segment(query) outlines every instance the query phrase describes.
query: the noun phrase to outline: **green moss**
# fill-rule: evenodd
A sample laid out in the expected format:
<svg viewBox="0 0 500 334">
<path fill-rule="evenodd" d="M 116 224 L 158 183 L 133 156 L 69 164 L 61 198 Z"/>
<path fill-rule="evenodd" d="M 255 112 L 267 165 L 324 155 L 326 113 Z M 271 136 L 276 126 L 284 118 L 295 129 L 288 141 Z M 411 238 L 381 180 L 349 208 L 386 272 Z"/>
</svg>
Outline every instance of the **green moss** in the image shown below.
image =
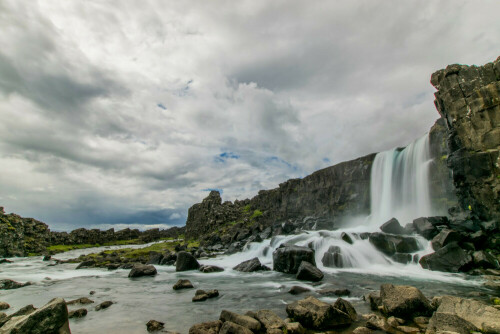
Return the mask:
<svg viewBox="0 0 500 334">
<path fill-rule="evenodd" d="M 243 207 L 242 211 L 246 213 L 250 211 L 251 209 L 251 205 L 249 204 Z"/>
<path fill-rule="evenodd" d="M 496 305 L 500 305 L 500 298 L 496 298 L 493 300 L 493 304 Z"/>
<path fill-rule="evenodd" d="M 442 155 L 441 158 L 442 161 L 446 160 L 448 157 L 448 155 Z"/>
<path fill-rule="evenodd" d="M 263 215 L 262 211 L 258 210 L 254 210 L 254 211 L 251 217 L 249 218 L 254 219 L 255 219 L 255 218 Z"/>
</svg>

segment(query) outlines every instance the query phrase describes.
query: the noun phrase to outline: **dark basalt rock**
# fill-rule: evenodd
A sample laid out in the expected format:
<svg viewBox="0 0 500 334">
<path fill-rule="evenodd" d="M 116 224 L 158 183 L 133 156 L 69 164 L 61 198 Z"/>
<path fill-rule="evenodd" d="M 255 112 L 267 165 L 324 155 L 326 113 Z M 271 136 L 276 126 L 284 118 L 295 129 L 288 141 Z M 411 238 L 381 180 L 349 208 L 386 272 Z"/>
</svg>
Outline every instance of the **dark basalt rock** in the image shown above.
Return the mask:
<svg viewBox="0 0 500 334">
<path fill-rule="evenodd" d="M 344 296 L 349 296 L 351 293 L 351 291 L 347 289 L 334 289 L 328 288 L 330 289 L 324 289 L 317 291 L 320 294 L 326 296 L 339 296 L 337 297 Z"/>
<path fill-rule="evenodd" d="M 154 332 L 162 330 L 164 328 L 164 324 L 165 323 L 154 320 L 149 320 L 146 326 L 148 332 Z"/>
<path fill-rule="evenodd" d="M 414 220 L 413 223 L 416 232 L 421 235 L 428 240 L 430 240 L 439 233 L 437 226 L 443 225 L 447 226 L 447 221 L 446 217 L 422 217 Z"/>
<path fill-rule="evenodd" d="M 237 271 L 244 272 L 266 271 L 270 270 L 271 269 L 266 266 L 262 265 L 260 261 L 256 256 L 255 258 L 245 261 L 234 267 L 233 269 Z"/>
<path fill-rule="evenodd" d="M 192 284 L 189 280 L 185 279 L 180 279 L 174 284 L 173 289 L 176 290 L 185 289 L 194 288 Z"/>
<path fill-rule="evenodd" d="M 436 251 L 443 247 L 452 242 L 459 242 L 464 238 L 459 233 L 453 230 L 448 229 L 444 229 L 440 232 L 433 238 L 431 242 L 432 248 Z"/>
<path fill-rule="evenodd" d="M 195 292 L 195 296 L 192 299 L 193 302 L 199 302 L 204 301 L 208 299 L 217 297 L 220 295 L 219 294 L 218 290 L 214 289 L 212 290 L 206 290 L 208 291 L 202 290 L 198 290 Z"/>
<path fill-rule="evenodd" d="M 412 319 L 417 316 L 428 316 L 433 313 L 433 308 L 425 296 L 416 288 L 411 286 L 407 286 L 387 284 L 383 284 L 381 287 L 380 292 L 381 303 L 386 314 L 406 319 Z"/>
<path fill-rule="evenodd" d="M 86 297 L 82 297 L 77 299 L 76 299 L 66 302 L 67 305 L 82 304 L 90 304 L 95 302 Z"/>
<path fill-rule="evenodd" d="M 352 305 L 352 304 L 345 300 L 341 298 L 338 298 L 336 302 L 334 303 L 333 307 L 343 312 L 348 315 L 351 321 L 351 322 L 355 322 L 357 319 L 357 313 L 355 309 Z"/>
<path fill-rule="evenodd" d="M 393 241 L 390 239 L 388 235 L 381 233 L 377 232 L 370 234 L 369 240 L 372 245 L 380 251 L 386 255 L 390 256 L 395 254 L 396 252 L 396 248 Z"/>
<path fill-rule="evenodd" d="M 473 261 L 471 256 L 465 251 L 456 243 L 451 243 L 436 251 L 436 252 L 422 257 L 419 262 L 423 268 L 437 271 L 456 272 L 463 271 L 467 271 L 471 266 Z"/>
<path fill-rule="evenodd" d="M 0 280 L 0 290 L 5 290 L 16 289 L 31 285 L 32 284 L 31 282 L 21 283 L 8 279 L 4 279 Z"/>
<path fill-rule="evenodd" d="M 82 262 L 74 269 L 79 269 L 90 268 L 95 267 L 96 263 L 94 260 L 87 260 Z"/>
<path fill-rule="evenodd" d="M 87 310 L 84 308 L 79 309 L 70 311 L 69 310 L 68 317 L 69 318 L 81 318 L 86 316 L 87 314 Z"/>
<path fill-rule="evenodd" d="M 315 266 L 315 254 L 314 250 L 306 247 L 294 246 L 286 246 L 276 249 L 273 253 L 273 269 L 276 271 L 293 274 L 296 274 L 302 261 L 308 262 Z"/>
<path fill-rule="evenodd" d="M 310 292 L 311 290 L 307 288 L 299 286 L 292 286 L 288 292 L 289 293 L 293 295 L 302 294 L 300 293 Z"/>
<path fill-rule="evenodd" d="M 400 263 L 405 264 L 412 262 L 412 255 L 407 253 L 395 253 L 392 257 L 392 259 L 396 262 Z"/>
<path fill-rule="evenodd" d="M 400 235 L 404 234 L 408 234 L 408 232 L 401 226 L 399 222 L 396 218 L 393 218 L 388 221 L 379 227 L 385 233 L 392 234 L 396 234 Z"/>
<path fill-rule="evenodd" d="M 224 268 L 212 265 L 201 265 L 199 269 L 201 272 L 205 273 L 209 273 L 220 272 L 224 271 Z"/>
<path fill-rule="evenodd" d="M 156 269 L 153 265 L 149 265 L 135 264 L 127 276 L 131 278 L 146 276 L 154 276 L 158 273 Z"/>
<path fill-rule="evenodd" d="M 315 266 L 314 266 L 308 262 L 304 261 L 302 261 L 298 269 L 296 277 L 299 280 L 303 280 L 316 282 L 322 280 L 324 276 L 324 274 Z"/>
<path fill-rule="evenodd" d="M 200 265 L 193 255 L 189 253 L 184 251 L 181 251 L 177 253 L 176 267 L 176 271 L 180 271 L 197 270 L 199 269 Z"/>
<path fill-rule="evenodd" d="M 320 329 L 325 329 L 335 327 L 350 325 L 353 321 L 350 315 L 330 304 L 321 301 L 313 297 L 307 297 L 307 298 L 288 304 L 286 308 L 286 311 L 289 317 L 301 323 L 305 328 Z"/>
<path fill-rule="evenodd" d="M 95 311 L 98 311 L 109 308 L 113 303 L 112 301 L 105 301 L 101 303 L 95 307 Z"/>
<path fill-rule="evenodd" d="M 350 235 L 344 232 L 342 232 L 341 235 L 341 239 L 346 242 L 350 244 L 353 244 L 353 241 L 352 238 L 349 236 Z"/>
<path fill-rule="evenodd" d="M 473 253 L 473 259 L 475 266 L 480 268 L 487 269 L 500 269 L 499 261 L 492 255 L 490 253 L 483 251 L 477 251 Z"/>
</svg>

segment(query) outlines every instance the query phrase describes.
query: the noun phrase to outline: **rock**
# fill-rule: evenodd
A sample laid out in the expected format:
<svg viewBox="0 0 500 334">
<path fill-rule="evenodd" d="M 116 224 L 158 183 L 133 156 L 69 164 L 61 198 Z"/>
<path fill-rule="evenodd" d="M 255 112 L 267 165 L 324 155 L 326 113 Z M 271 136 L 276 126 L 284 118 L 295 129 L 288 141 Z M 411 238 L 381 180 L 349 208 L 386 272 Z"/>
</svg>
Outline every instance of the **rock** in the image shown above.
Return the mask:
<svg viewBox="0 0 500 334">
<path fill-rule="evenodd" d="M 366 327 L 358 327 L 352 331 L 352 334 L 370 334 L 374 331 Z"/>
<path fill-rule="evenodd" d="M 192 299 L 193 302 L 199 302 L 204 301 L 208 299 L 217 297 L 220 295 L 219 294 L 218 290 L 214 289 L 212 290 L 206 290 L 208 291 L 202 290 L 198 290 L 195 292 L 195 296 Z"/>
<path fill-rule="evenodd" d="M 255 315 L 255 319 L 259 321 L 266 330 L 268 331 L 272 329 L 277 329 L 281 330 L 285 325 L 284 321 L 275 313 L 273 311 L 267 310 L 259 310 Z"/>
<path fill-rule="evenodd" d="M 47 261 L 51 260 L 51 256 L 49 255 L 45 255 L 42 260 L 43 261 Z"/>
<path fill-rule="evenodd" d="M 330 246 L 327 252 L 325 252 L 323 257 L 322 260 L 323 265 L 327 267 L 340 268 L 346 267 L 342 257 L 340 247 L 336 246 Z"/>
<path fill-rule="evenodd" d="M 31 285 L 31 282 L 21 283 L 8 279 L 3 279 L 1 280 L 0 281 L 0 290 L 5 290 L 16 289 Z"/>
<path fill-rule="evenodd" d="M 435 236 L 437 235 L 439 231 L 437 229 L 433 224 L 431 218 L 432 217 L 420 217 L 422 218 L 418 218 L 413 221 L 413 225 L 415 229 L 416 232 L 428 240 L 430 240 Z"/>
<path fill-rule="evenodd" d="M 154 265 L 161 265 L 162 261 L 163 261 L 164 255 L 159 253 L 151 253 L 150 256 L 149 260 L 147 263 L 147 264 Z"/>
<path fill-rule="evenodd" d="M 0 302 L 0 310 L 2 310 L 9 309 L 10 307 L 10 305 L 8 303 L 4 302 Z"/>
<path fill-rule="evenodd" d="M 409 286 L 386 284 L 381 285 L 380 296 L 383 308 L 386 314 L 391 315 L 405 319 L 412 319 L 413 317 L 421 315 L 426 316 L 431 314 L 433 310 L 432 307 L 426 297 L 417 288 Z"/>
<path fill-rule="evenodd" d="M 393 241 L 391 240 L 390 236 L 387 235 L 382 233 L 377 232 L 370 234 L 369 240 L 372 245 L 378 250 L 386 255 L 390 256 L 395 254 L 396 252 L 396 248 Z"/>
<path fill-rule="evenodd" d="M 341 234 L 341 239 L 346 242 L 350 244 L 353 244 L 353 240 L 352 239 L 347 233 L 343 232 Z"/>
<path fill-rule="evenodd" d="M 224 268 L 212 265 L 201 265 L 199 269 L 201 272 L 205 273 L 209 273 L 220 272 L 224 271 Z"/>
<path fill-rule="evenodd" d="M 69 318 L 81 318 L 87 315 L 87 310 L 84 308 L 79 309 L 70 311 L 69 310 L 68 317 Z"/>
<path fill-rule="evenodd" d="M 399 222 L 396 218 L 393 218 L 388 221 L 379 227 L 385 233 L 392 234 L 396 234 L 400 235 L 404 234 L 408 234 L 408 232 L 401 226 Z"/>
<path fill-rule="evenodd" d="M 100 310 L 109 308 L 113 303 L 112 301 L 105 301 L 101 303 L 95 307 L 95 311 L 100 311 Z"/>
<path fill-rule="evenodd" d="M 471 265 L 472 261 L 472 257 L 455 243 L 451 243 L 433 253 L 422 257 L 419 262 L 423 268 L 438 271 L 452 272 L 467 271 Z"/>
<path fill-rule="evenodd" d="M 333 307 L 343 312 L 348 315 L 351 321 L 351 322 L 355 322 L 357 319 L 357 313 L 353 306 L 347 301 L 339 297 L 333 306 Z"/>
<path fill-rule="evenodd" d="M 381 297 L 380 296 L 380 292 L 373 292 L 369 294 L 364 298 L 369 302 L 370 306 L 370 309 L 374 311 L 379 311 L 379 307 L 383 306 L 382 305 Z"/>
<path fill-rule="evenodd" d="M 320 329 L 326 329 L 326 328 L 342 326 L 352 323 L 352 321 L 349 315 L 327 303 L 321 301 L 313 297 L 308 297 L 308 298 L 297 301 L 287 305 L 286 310 L 289 317 L 299 322 L 307 328 Z"/>
<path fill-rule="evenodd" d="M 396 329 L 403 333 L 408 334 L 418 334 L 420 333 L 420 329 L 415 327 L 405 326 L 397 326 Z"/>
<path fill-rule="evenodd" d="M 387 319 L 387 322 L 390 326 L 395 327 L 402 325 L 404 322 L 404 320 L 399 318 L 397 318 L 393 316 L 392 316 Z"/>
<path fill-rule="evenodd" d="M 444 229 L 436 235 L 432 240 L 431 242 L 432 248 L 436 251 L 440 249 L 448 244 L 452 242 L 459 242 L 463 239 L 461 235 L 457 232 L 453 230 L 448 229 Z"/>
<path fill-rule="evenodd" d="M 94 260 L 87 260 L 82 262 L 74 269 L 81 269 L 95 267 L 96 263 Z"/>
<path fill-rule="evenodd" d="M 475 251 L 472 256 L 475 266 L 478 267 L 485 269 L 500 269 L 499 262 L 494 256 L 487 252 L 483 251 Z"/>
<path fill-rule="evenodd" d="M 218 320 L 216 321 L 201 323 L 194 325 L 189 329 L 189 334 L 218 334 L 222 325 L 222 321 Z"/>
<path fill-rule="evenodd" d="M 4 259 L 0 259 L 0 264 L 7 263 L 13 263 L 13 261 L 12 260 Z"/>
<path fill-rule="evenodd" d="M 4 334 L 13 333 L 19 333 L 42 334 L 51 333 L 66 334 L 70 334 L 68 318 L 68 311 L 64 299 L 60 298 L 55 298 L 45 305 L 44 306 L 25 315 L 11 317 L 0 329 L 0 333 Z"/>
<path fill-rule="evenodd" d="M 262 265 L 258 258 L 256 257 L 255 257 L 251 259 L 243 262 L 233 268 L 234 270 L 242 272 L 266 271 L 271 270 L 266 266 Z"/>
<path fill-rule="evenodd" d="M 219 334 L 253 334 L 253 332 L 247 328 L 237 324 L 230 321 L 227 321 L 223 323 L 219 332 Z"/>
<path fill-rule="evenodd" d="M 250 331 L 259 332 L 261 328 L 261 323 L 255 319 L 251 317 L 245 315 L 241 315 L 236 313 L 225 310 L 223 310 L 220 315 L 219 320 L 223 321 L 224 322 L 231 322 L 240 326 L 242 326 Z"/>
<path fill-rule="evenodd" d="M 293 295 L 302 294 L 300 293 L 310 292 L 311 290 L 307 288 L 299 286 L 292 286 L 290 290 L 287 292 Z"/>
<path fill-rule="evenodd" d="M 299 280 L 304 280 L 316 282 L 322 280 L 324 276 L 324 274 L 318 268 L 314 266 L 310 263 L 303 260 L 298 269 L 296 277 Z"/>
<path fill-rule="evenodd" d="M 405 264 L 412 262 L 412 255 L 407 253 L 395 253 L 391 258 L 396 262 L 400 263 Z"/>
<path fill-rule="evenodd" d="M 381 316 L 374 314 L 370 314 L 368 319 L 366 323 L 366 327 L 370 329 L 376 330 L 380 330 L 388 333 L 395 334 L 396 334 L 390 325 L 387 323 L 386 319 Z"/>
<path fill-rule="evenodd" d="M 330 289 L 322 289 L 318 291 L 317 292 L 322 295 L 327 296 L 347 296 L 351 294 L 351 291 L 347 289 L 334 289 L 328 288 Z"/>
<path fill-rule="evenodd" d="M 154 320 L 149 320 L 146 325 L 147 331 L 150 332 L 154 332 L 162 330 L 164 328 L 164 324 L 165 323 Z"/>
<path fill-rule="evenodd" d="M 192 283 L 188 280 L 184 279 L 180 279 L 174 284 L 173 289 L 175 290 L 186 289 L 193 288 L 193 287 Z"/>
<path fill-rule="evenodd" d="M 176 267 L 176 271 L 198 270 L 200 266 L 198 262 L 195 258 L 194 256 L 189 253 L 184 251 L 181 251 L 177 253 Z"/>
<path fill-rule="evenodd" d="M 155 267 L 152 265 L 134 264 L 133 268 L 131 270 L 128 275 L 128 277 L 132 278 L 146 276 L 153 276 L 157 275 L 157 271 Z"/>
<path fill-rule="evenodd" d="M 428 327 L 426 333 L 432 334 L 445 331 L 451 331 L 462 334 L 468 334 L 473 331 L 478 331 L 486 333 L 500 333 L 500 311 L 479 301 L 449 296 L 443 296 L 439 306 L 429 321 Z"/>
<path fill-rule="evenodd" d="M 77 299 L 76 299 L 66 302 L 67 305 L 82 304 L 90 304 L 95 302 L 86 297 L 82 297 Z"/>
<path fill-rule="evenodd" d="M 302 261 L 310 262 L 312 265 L 316 265 L 315 260 L 315 254 L 314 250 L 306 247 L 294 246 L 287 246 L 276 249 L 273 253 L 273 269 L 276 271 L 292 274 L 296 274 Z"/>
<path fill-rule="evenodd" d="M 285 333 L 290 334 L 305 334 L 305 330 L 303 326 L 298 322 L 289 322 L 285 324 L 286 331 L 285 332 Z"/>
</svg>

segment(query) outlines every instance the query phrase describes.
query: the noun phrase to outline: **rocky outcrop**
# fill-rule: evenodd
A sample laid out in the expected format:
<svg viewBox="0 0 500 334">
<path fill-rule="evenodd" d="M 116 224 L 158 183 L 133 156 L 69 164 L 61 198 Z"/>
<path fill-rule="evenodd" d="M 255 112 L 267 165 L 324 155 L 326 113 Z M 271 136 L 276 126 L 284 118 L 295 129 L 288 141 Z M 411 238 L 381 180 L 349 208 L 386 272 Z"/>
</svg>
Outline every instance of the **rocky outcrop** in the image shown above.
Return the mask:
<svg viewBox="0 0 500 334">
<path fill-rule="evenodd" d="M 414 287 L 388 284 L 384 284 L 381 286 L 380 293 L 381 303 L 383 307 L 383 310 L 386 314 L 402 318 L 412 318 L 416 316 L 427 316 L 431 314 L 433 310 L 427 298 L 423 295 L 421 291 Z"/>
<path fill-rule="evenodd" d="M 289 246 L 285 245 L 282 247 L 280 247 L 273 252 L 273 270 L 286 273 L 293 274 L 297 274 L 299 267 L 303 261 L 308 262 L 313 265 L 316 266 L 315 257 L 315 250 L 305 247 L 291 245 Z"/>
<path fill-rule="evenodd" d="M 495 61 L 482 66 L 451 65 L 434 73 L 431 78 L 431 84 L 438 90 L 435 94 L 435 104 L 438 111 L 444 120 L 449 134 L 448 145 L 450 152 L 446 160 L 453 173 L 453 179 L 457 192 L 460 208 L 465 211 L 471 211 L 481 219 L 487 220 L 500 218 L 500 57 Z"/>
</svg>

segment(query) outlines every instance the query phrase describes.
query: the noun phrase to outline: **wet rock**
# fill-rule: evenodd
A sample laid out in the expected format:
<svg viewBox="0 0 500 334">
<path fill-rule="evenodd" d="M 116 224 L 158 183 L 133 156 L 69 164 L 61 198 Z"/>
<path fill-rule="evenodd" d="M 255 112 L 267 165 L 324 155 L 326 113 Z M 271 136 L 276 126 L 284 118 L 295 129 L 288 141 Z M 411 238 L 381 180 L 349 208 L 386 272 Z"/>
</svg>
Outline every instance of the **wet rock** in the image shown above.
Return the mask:
<svg viewBox="0 0 500 334">
<path fill-rule="evenodd" d="M 287 292 L 293 295 L 302 294 L 300 293 L 310 292 L 311 290 L 307 288 L 299 286 L 292 286 L 290 290 Z"/>
<path fill-rule="evenodd" d="M 193 288 L 193 286 L 191 282 L 189 280 L 185 279 L 180 279 L 174 284 L 173 288 L 174 290 L 187 289 Z"/>
<path fill-rule="evenodd" d="M 50 261 L 51 260 L 51 256 L 49 255 L 45 255 L 42 260 L 43 261 Z"/>
<path fill-rule="evenodd" d="M 0 310 L 5 310 L 10 308 L 10 305 L 8 303 L 4 302 L 0 302 Z"/>
<path fill-rule="evenodd" d="M 285 325 L 284 321 L 275 313 L 273 311 L 267 310 L 258 310 L 255 315 L 255 319 L 259 321 L 262 325 L 268 332 L 272 329 L 277 329 L 281 330 Z"/>
<path fill-rule="evenodd" d="M 397 326 L 396 329 L 401 332 L 407 334 L 418 334 L 420 333 L 420 329 L 416 327 L 406 326 Z"/>
<path fill-rule="evenodd" d="M 381 233 L 377 232 L 370 234 L 369 240 L 372 245 L 378 250 L 386 255 L 391 256 L 395 254 L 396 253 L 396 249 L 394 243 L 389 237 L 388 235 Z"/>
<path fill-rule="evenodd" d="M 475 251 L 472 256 L 475 266 L 478 267 L 485 269 L 498 269 L 500 268 L 498 260 L 492 255 L 490 253 L 483 251 Z"/>
<path fill-rule="evenodd" d="M 214 298 L 219 296 L 219 294 L 218 290 L 214 289 L 212 290 L 198 290 L 195 292 L 195 296 L 192 299 L 193 302 L 201 302 L 211 298 Z"/>
<path fill-rule="evenodd" d="M 70 311 L 69 310 L 68 317 L 69 318 L 81 318 L 87 315 L 87 310 L 84 308 L 79 309 Z"/>
<path fill-rule="evenodd" d="M 338 268 L 343 268 L 344 266 L 344 262 L 341 254 L 341 250 L 340 247 L 336 246 L 332 246 L 330 247 L 329 247 L 328 251 L 324 253 L 322 260 L 323 265 L 327 267 Z"/>
<path fill-rule="evenodd" d="M 111 263 L 106 266 L 106 268 L 109 270 L 116 270 L 120 268 L 121 264 L 122 263 Z"/>
<path fill-rule="evenodd" d="M 464 271 L 468 270 L 472 263 L 472 257 L 455 243 L 451 243 L 433 253 L 422 257 L 419 262 L 423 268 L 437 271 L 454 272 Z"/>
<path fill-rule="evenodd" d="M 396 262 L 400 263 L 405 264 L 412 262 L 412 255 L 407 253 L 395 253 L 392 257 L 392 259 Z"/>
<path fill-rule="evenodd" d="M 164 257 L 164 255 L 159 253 L 153 253 L 151 254 L 150 255 L 149 260 L 147 263 L 147 264 L 156 265 L 161 265 L 162 261 Z"/>
<path fill-rule="evenodd" d="M 298 322 L 289 322 L 285 324 L 286 331 L 284 331 L 285 333 L 290 334 L 305 334 L 305 330 L 306 331 L 302 325 Z"/>
<path fill-rule="evenodd" d="M 370 334 L 374 331 L 366 327 L 358 327 L 352 331 L 352 334 Z"/>
<path fill-rule="evenodd" d="M 337 297 L 344 296 L 349 296 L 351 293 L 351 291 L 347 289 L 323 289 L 316 292 L 324 296 L 339 296 Z"/>
<path fill-rule="evenodd" d="M 154 276 L 158 273 L 157 272 L 156 268 L 152 265 L 134 264 L 133 268 L 131 270 L 128 275 L 128 277 L 132 278 L 146 276 Z"/>
<path fill-rule="evenodd" d="M 164 328 L 164 324 L 165 323 L 154 320 L 149 320 L 146 325 L 147 331 L 150 332 L 154 332 L 162 330 Z"/>
<path fill-rule="evenodd" d="M 365 296 L 365 300 L 369 302 L 370 306 L 370 309 L 374 311 L 379 311 L 379 309 L 382 305 L 381 297 L 380 296 L 380 292 L 373 292 Z"/>
<path fill-rule="evenodd" d="M 342 232 L 341 235 L 341 239 L 346 242 L 350 244 L 353 244 L 353 241 L 352 238 L 349 236 L 350 235 L 344 232 Z"/>
<path fill-rule="evenodd" d="M 370 314 L 368 318 L 366 323 L 366 327 L 373 330 L 380 330 L 387 333 L 396 334 L 390 325 L 389 325 L 384 317 L 374 314 Z"/>
<path fill-rule="evenodd" d="M 303 260 L 298 269 L 296 277 L 299 280 L 304 280 L 316 282 L 322 280 L 324 276 L 324 274 L 317 267 L 312 265 L 311 263 L 304 261 Z"/>
<path fill-rule="evenodd" d="M 473 331 L 478 331 L 486 333 L 500 333 L 500 311 L 479 301 L 449 296 L 442 296 L 440 305 L 429 321 L 427 333 L 432 334 L 444 331 L 451 331 L 463 334 L 468 334 Z"/>
<path fill-rule="evenodd" d="M 230 321 L 227 321 L 222 324 L 219 334 L 253 334 L 253 332 L 247 328 L 237 324 Z"/>
<path fill-rule="evenodd" d="M 448 229 L 444 229 L 436 235 L 432 240 L 431 242 L 432 248 L 436 251 L 440 249 L 448 244 L 452 242 L 459 242 L 463 239 L 461 235 L 457 232 L 453 230 Z"/>
<path fill-rule="evenodd" d="M 47 333 L 70 334 L 68 318 L 68 311 L 64 299 L 60 298 L 55 298 L 42 307 L 28 314 L 19 316 L 12 316 L 0 329 L 0 333 L 20 333 L 43 334 Z"/>
<path fill-rule="evenodd" d="M 176 267 L 176 271 L 198 270 L 200 266 L 198 262 L 193 255 L 189 253 L 184 251 L 181 251 L 177 253 Z"/>
<path fill-rule="evenodd" d="M 399 222 L 396 218 L 393 218 L 388 221 L 382 225 L 381 224 L 380 228 L 384 233 L 401 235 L 404 234 L 408 234 L 408 233 L 405 228 L 402 227 Z"/>
<path fill-rule="evenodd" d="M 3 279 L 1 280 L 0 281 L 0 290 L 5 290 L 16 289 L 31 285 L 31 282 L 21 283 L 8 279 Z"/>
<path fill-rule="evenodd" d="M 335 302 L 333 306 L 334 308 L 339 310 L 348 315 L 351 321 L 351 322 L 355 322 L 357 319 L 357 313 L 355 309 L 352 305 L 352 304 L 345 300 L 341 298 L 338 298 L 336 302 Z"/>
<path fill-rule="evenodd" d="M 203 272 L 204 273 L 209 273 L 220 272 L 224 271 L 224 268 L 218 267 L 219 266 L 209 265 L 201 265 L 199 269 L 199 271 Z"/>
<path fill-rule="evenodd" d="M 96 263 L 94 260 L 87 260 L 82 262 L 74 269 L 79 269 L 90 268 L 95 267 Z"/>
<path fill-rule="evenodd" d="M 380 297 L 385 314 L 391 315 L 405 319 L 411 319 L 416 316 L 422 315 L 426 316 L 432 313 L 433 309 L 426 297 L 416 288 L 411 286 L 407 286 L 387 284 L 382 284 L 380 292 Z"/>
<path fill-rule="evenodd" d="M 329 304 L 321 301 L 313 297 L 308 297 L 308 298 L 297 301 L 287 305 L 286 310 L 289 317 L 299 322 L 307 328 L 320 329 L 326 329 L 326 328 L 342 326 L 352 323 L 352 321 L 349 315 Z"/>
<path fill-rule="evenodd" d="M 241 315 L 236 313 L 225 310 L 223 310 L 220 315 L 219 320 L 226 322 L 231 322 L 238 325 L 243 327 L 251 331 L 259 332 L 261 328 L 261 323 L 257 320 L 251 317 L 245 315 Z"/>
<path fill-rule="evenodd" d="M 257 257 L 256 257 L 249 260 L 243 262 L 233 268 L 234 270 L 242 272 L 267 271 L 271 269 L 266 266 L 262 265 L 260 261 Z"/>
<path fill-rule="evenodd" d="M 292 274 L 296 274 L 301 263 L 304 261 L 311 263 L 312 265 L 316 265 L 315 260 L 315 254 L 314 250 L 306 247 L 294 246 L 287 246 L 276 249 L 273 253 L 273 269 L 276 271 Z"/>
<path fill-rule="evenodd" d="M 67 305 L 82 304 L 90 304 L 95 302 L 86 297 L 82 297 L 77 299 L 76 299 L 66 302 Z"/>
<path fill-rule="evenodd" d="M 218 334 L 222 326 L 222 322 L 220 320 L 216 320 L 218 321 L 207 322 L 196 324 L 192 326 L 189 330 L 189 334 Z"/>
<path fill-rule="evenodd" d="M 109 308 L 113 303 L 112 301 L 105 301 L 101 303 L 95 307 L 95 311 L 100 311 L 100 310 Z"/>
<path fill-rule="evenodd" d="M 434 226 L 435 221 L 432 220 L 432 217 L 420 217 L 422 218 L 418 218 L 413 221 L 413 225 L 415 229 L 416 232 L 428 240 L 430 240 L 439 233 L 438 229 Z"/>
<path fill-rule="evenodd" d="M 7 263 L 13 263 L 13 261 L 6 259 L 0 259 L 0 264 Z"/>
</svg>

